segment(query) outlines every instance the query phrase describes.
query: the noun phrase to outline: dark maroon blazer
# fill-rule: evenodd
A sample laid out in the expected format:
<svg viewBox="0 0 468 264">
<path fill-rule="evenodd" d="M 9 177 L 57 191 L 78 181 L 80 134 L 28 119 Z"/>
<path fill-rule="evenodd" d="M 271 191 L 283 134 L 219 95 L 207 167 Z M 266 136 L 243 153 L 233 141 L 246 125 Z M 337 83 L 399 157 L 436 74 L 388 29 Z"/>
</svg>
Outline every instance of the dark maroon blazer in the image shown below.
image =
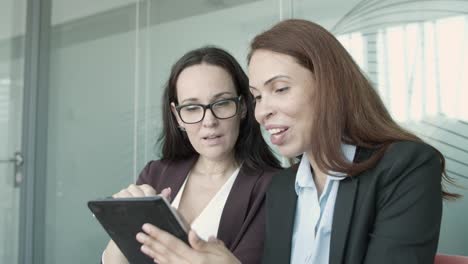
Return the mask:
<svg viewBox="0 0 468 264">
<path fill-rule="evenodd" d="M 265 232 L 265 194 L 273 174 L 280 170 L 273 168 L 265 168 L 261 170 L 249 170 L 241 167 L 227 200 L 221 216 L 217 238 L 223 241 L 228 249 L 244 264 L 255 263 L 260 263 L 263 251 Z M 149 162 L 141 173 L 136 184 L 147 184 L 151 186 L 159 193 L 165 188 L 170 187 L 172 191 L 172 199 L 176 196 L 184 182 L 189 172 L 197 160 L 197 156 L 193 158 L 181 161 L 158 160 Z"/>
</svg>

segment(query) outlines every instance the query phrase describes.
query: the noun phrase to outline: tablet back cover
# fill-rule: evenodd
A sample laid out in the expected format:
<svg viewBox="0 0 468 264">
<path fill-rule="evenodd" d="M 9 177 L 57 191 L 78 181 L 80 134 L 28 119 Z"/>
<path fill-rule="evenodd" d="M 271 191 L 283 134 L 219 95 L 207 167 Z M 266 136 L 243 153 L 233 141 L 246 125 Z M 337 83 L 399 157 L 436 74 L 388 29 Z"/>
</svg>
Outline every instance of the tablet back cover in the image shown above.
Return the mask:
<svg viewBox="0 0 468 264">
<path fill-rule="evenodd" d="M 156 197 L 105 199 L 89 201 L 88 206 L 103 227 L 112 239 L 117 245 L 130 263 L 139 264 L 146 264 L 155 263 L 152 259 L 144 254 L 140 250 L 141 245 L 136 239 L 136 234 L 142 231 L 142 225 L 145 223 L 150 223 L 172 234 L 187 243 L 187 234 L 179 224 L 167 205 L 161 197 L 155 196 Z"/>
</svg>

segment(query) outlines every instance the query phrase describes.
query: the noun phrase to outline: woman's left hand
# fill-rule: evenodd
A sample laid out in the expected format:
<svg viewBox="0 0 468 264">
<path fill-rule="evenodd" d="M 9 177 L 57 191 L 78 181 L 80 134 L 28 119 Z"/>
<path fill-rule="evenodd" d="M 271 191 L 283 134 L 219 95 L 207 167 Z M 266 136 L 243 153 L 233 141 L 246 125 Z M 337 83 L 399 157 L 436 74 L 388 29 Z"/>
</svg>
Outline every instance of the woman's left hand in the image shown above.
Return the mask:
<svg viewBox="0 0 468 264">
<path fill-rule="evenodd" d="M 190 247 L 179 239 L 168 233 L 150 224 L 143 225 L 143 232 L 137 233 L 137 240 L 142 244 L 141 251 L 150 257 L 156 262 L 160 264 L 172 263 L 191 264 L 211 264 L 240 264 L 240 262 L 225 246 L 223 242 L 214 238 L 210 238 L 209 241 L 204 241 L 198 237 L 194 231 L 190 229 L 189 236 Z"/>
</svg>

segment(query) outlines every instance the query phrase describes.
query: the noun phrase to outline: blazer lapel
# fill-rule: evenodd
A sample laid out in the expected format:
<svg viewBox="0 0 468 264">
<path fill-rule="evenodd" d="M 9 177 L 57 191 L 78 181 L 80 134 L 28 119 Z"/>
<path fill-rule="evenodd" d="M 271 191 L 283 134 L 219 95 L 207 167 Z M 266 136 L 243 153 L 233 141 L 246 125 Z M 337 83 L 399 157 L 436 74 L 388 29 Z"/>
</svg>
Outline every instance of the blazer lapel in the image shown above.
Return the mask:
<svg viewBox="0 0 468 264">
<path fill-rule="evenodd" d="M 221 216 L 217 237 L 224 242 L 227 248 L 231 249 L 239 232 L 240 232 L 244 221 L 247 216 L 249 203 L 252 193 L 253 188 L 258 178 L 258 174 L 262 171 L 247 172 L 242 166 L 227 198 L 226 203 Z"/>
<path fill-rule="evenodd" d="M 332 225 L 332 229 L 330 245 L 330 249 L 329 264 L 338 264 L 343 263 L 343 256 L 349 230 L 351 218 L 354 208 L 355 197 L 358 186 L 358 178 L 351 177 L 341 181 L 340 183 L 336 200 Z"/>
<path fill-rule="evenodd" d="M 283 172 L 276 174 L 273 178 L 266 197 L 266 207 L 267 207 L 265 248 L 264 251 L 263 263 L 289 263 L 291 254 L 292 234 L 296 209 L 297 197 L 295 190 L 295 179 L 298 166 L 297 164 L 292 167 L 283 171 Z"/>
<path fill-rule="evenodd" d="M 359 174 L 358 176 L 350 177 L 341 181 L 339 187 L 335 204 L 331 235 L 329 263 L 332 264 L 339 264 L 343 263 L 347 239 L 349 233 L 349 229 L 352 224 L 351 222 L 355 204 L 356 195 L 359 184 Z M 353 163 L 361 162 L 369 158 L 372 153 L 372 150 L 359 147 L 358 146 Z"/>
<path fill-rule="evenodd" d="M 160 185 L 160 190 L 156 190 L 159 192 L 163 189 L 169 187 L 171 188 L 171 201 L 175 198 L 186 178 L 191 169 L 197 160 L 199 156 L 194 156 L 194 157 L 184 160 L 173 163 L 172 162 L 165 167 L 161 173 L 162 177 L 163 177 Z"/>
</svg>

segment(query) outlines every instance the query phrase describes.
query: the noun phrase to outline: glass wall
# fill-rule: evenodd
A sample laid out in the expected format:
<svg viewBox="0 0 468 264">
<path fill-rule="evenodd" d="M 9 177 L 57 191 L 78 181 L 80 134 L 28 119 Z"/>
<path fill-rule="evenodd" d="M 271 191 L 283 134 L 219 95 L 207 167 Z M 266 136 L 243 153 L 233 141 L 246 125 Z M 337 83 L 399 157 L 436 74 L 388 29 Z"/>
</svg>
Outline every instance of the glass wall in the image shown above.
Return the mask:
<svg viewBox="0 0 468 264">
<path fill-rule="evenodd" d="M 85 205 L 88 200 L 111 195 L 133 182 L 146 162 L 157 157 L 155 142 L 161 127 L 161 100 L 162 90 L 172 63 L 188 50 L 209 44 L 221 46 L 234 54 L 244 64 L 249 40 L 254 34 L 278 21 L 280 13 L 280 2 L 276 0 L 255 1 L 251 0 L 200 1 L 87 1 L 78 5 L 74 1 L 54 0 L 52 4 L 52 28 L 50 57 L 48 135 L 45 263 L 97 263 L 108 239 L 107 235 L 93 217 Z"/>
<path fill-rule="evenodd" d="M 465 72 L 468 67 L 468 1 L 408 1 L 386 0 L 382 1 L 356 0 L 333 0 L 325 2 L 293 1 L 293 9 L 294 17 L 307 19 L 325 26 L 336 35 L 375 85 L 393 117 L 404 126 L 441 151 L 446 159 L 448 175 L 464 188 L 449 188 L 468 197 L 468 109 L 465 102 L 468 97 L 468 79 Z M 468 255 L 468 230 L 464 220 L 468 218 L 468 200 L 464 198 L 455 202 L 445 202 L 439 249 L 443 253 Z"/>
<path fill-rule="evenodd" d="M 99 253 L 105 245 L 106 236 L 87 208 L 86 203 L 90 199 L 108 196 L 120 189 L 132 180 L 134 155 L 134 113 L 136 33 L 136 5 L 129 1 L 119 1 L 121 5 L 114 5 L 115 1 L 93 1 L 75 6 L 70 6 L 74 1 L 58 1 L 52 1 L 52 25 L 50 57 L 47 176 L 45 258 L 45 263 L 95 263 L 99 261 Z M 86 11 L 81 8 L 87 6 Z"/>
<path fill-rule="evenodd" d="M 15 158 L 20 158 L 19 154 L 15 155 L 15 153 L 21 150 L 22 113 L 23 99 L 23 84 L 24 38 L 26 15 L 26 2 L 23 0 L 0 0 L 0 263 L 17 263 L 18 259 L 19 233 L 20 191 L 19 180 L 20 182 L 19 161 Z"/>
</svg>

